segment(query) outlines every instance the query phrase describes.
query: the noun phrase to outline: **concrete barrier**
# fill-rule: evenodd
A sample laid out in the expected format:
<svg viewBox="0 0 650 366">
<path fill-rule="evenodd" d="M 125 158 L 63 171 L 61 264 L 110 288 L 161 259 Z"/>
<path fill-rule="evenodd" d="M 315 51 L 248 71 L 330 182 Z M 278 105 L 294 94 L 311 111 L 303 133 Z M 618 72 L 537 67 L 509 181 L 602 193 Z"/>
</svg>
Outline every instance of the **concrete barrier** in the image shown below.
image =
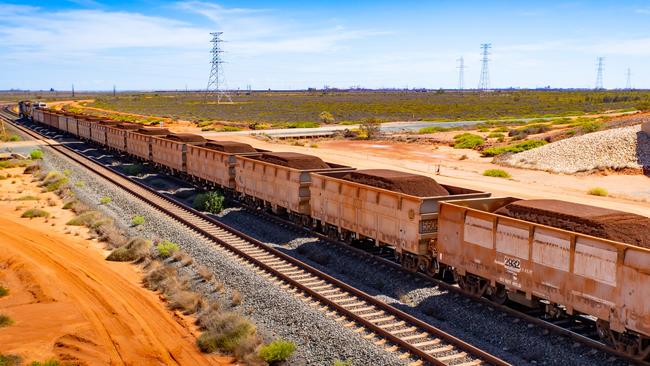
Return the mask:
<svg viewBox="0 0 650 366">
<path fill-rule="evenodd" d="M 650 138 L 650 121 L 642 124 L 642 131 L 645 132 Z"/>
</svg>

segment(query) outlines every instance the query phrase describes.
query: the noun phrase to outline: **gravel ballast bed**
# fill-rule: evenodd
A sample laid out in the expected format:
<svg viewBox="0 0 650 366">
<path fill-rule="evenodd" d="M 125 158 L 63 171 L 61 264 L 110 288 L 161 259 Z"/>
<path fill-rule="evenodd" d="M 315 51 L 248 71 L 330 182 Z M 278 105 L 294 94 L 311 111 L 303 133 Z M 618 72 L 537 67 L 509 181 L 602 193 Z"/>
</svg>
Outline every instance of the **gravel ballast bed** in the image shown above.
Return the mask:
<svg viewBox="0 0 650 366">
<path fill-rule="evenodd" d="M 230 294 L 235 290 L 239 291 L 243 298 L 242 304 L 233 308 L 252 319 L 262 334 L 268 337 L 280 337 L 294 341 L 298 347 L 296 353 L 288 363 L 294 365 L 332 365 L 336 359 L 349 360 L 358 365 L 366 364 L 370 360 L 377 364 L 386 365 L 405 365 L 406 361 L 402 360 L 363 339 L 361 334 L 355 333 L 279 288 L 249 269 L 233 261 L 214 248 L 212 244 L 200 238 L 173 220 L 159 213 L 102 179 L 66 159 L 56 155 L 50 148 L 45 148 L 45 157 L 43 162 L 46 169 L 62 170 L 71 169 L 70 179 L 72 188 L 79 200 L 85 203 L 96 205 L 104 195 L 112 198 L 109 204 L 97 206 L 99 210 L 115 219 L 117 224 L 128 231 L 131 235 L 149 238 L 161 238 L 176 242 L 193 258 L 195 265 L 205 265 L 213 271 L 217 279 L 224 283 L 226 291 L 222 294 L 213 293 L 209 296 L 220 297 L 223 304 L 229 304 Z M 142 214 L 145 218 L 144 224 L 134 228 L 129 226 L 131 217 Z M 193 271 L 193 267 L 182 267 L 181 272 Z M 74 186 L 77 181 L 84 181 L 83 187 Z"/>
<path fill-rule="evenodd" d="M 523 152 L 512 155 L 498 162 L 508 166 L 569 174 L 597 170 L 641 169 L 650 167 L 650 137 L 641 131 L 641 126 L 632 126 L 607 130 L 565 139 Z"/>
</svg>

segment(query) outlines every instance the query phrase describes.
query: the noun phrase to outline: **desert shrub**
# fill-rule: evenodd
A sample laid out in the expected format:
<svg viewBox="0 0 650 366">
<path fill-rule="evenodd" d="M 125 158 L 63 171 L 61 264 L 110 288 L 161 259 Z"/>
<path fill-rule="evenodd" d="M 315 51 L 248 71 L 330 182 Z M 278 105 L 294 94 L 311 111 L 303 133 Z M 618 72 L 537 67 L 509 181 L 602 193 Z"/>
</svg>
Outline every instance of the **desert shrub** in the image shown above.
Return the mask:
<svg viewBox="0 0 650 366">
<path fill-rule="evenodd" d="M 200 295 L 194 292 L 183 290 L 176 290 L 178 291 L 173 291 L 168 294 L 168 307 L 172 310 L 180 310 L 186 315 L 193 314 L 200 310 L 203 301 Z"/>
<path fill-rule="evenodd" d="M 0 314 L 0 328 L 9 326 L 13 324 L 14 322 L 9 316 L 2 314 Z"/>
<path fill-rule="evenodd" d="M 131 225 L 134 226 L 138 226 L 144 224 L 145 220 L 144 216 L 140 215 L 135 215 L 137 216 L 132 217 L 131 221 Z"/>
<path fill-rule="evenodd" d="M 604 127 L 602 122 L 594 121 L 588 121 L 590 122 L 583 123 L 580 128 L 581 132 L 585 134 L 595 132 L 600 130 Z"/>
<path fill-rule="evenodd" d="M 242 128 L 234 126 L 223 126 L 220 130 L 220 132 L 232 132 L 241 131 L 242 129 Z"/>
<path fill-rule="evenodd" d="M 271 127 L 271 125 L 266 123 L 254 123 L 250 125 L 249 124 L 249 128 L 253 130 L 263 130 L 270 129 Z"/>
<path fill-rule="evenodd" d="M 149 254 L 149 250 L 151 246 L 151 241 L 140 238 L 133 238 L 125 245 L 120 247 L 113 250 L 106 259 L 110 261 L 133 261 L 140 260 L 145 257 Z"/>
<path fill-rule="evenodd" d="M 223 210 L 224 206 L 224 196 L 218 192 L 215 191 L 199 194 L 194 198 L 193 205 L 194 208 L 200 210 L 208 212 L 214 214 L 218 214 Z"/>
<path fill-rule="evenodd" d="M 60 364 L 59 360 L 51 359 L 43 362 L 34 361 L 29 365 L 32 366 L 59 366 Z"/>
<path fill-rule="evenodd" d="M 69 169 L 65 169 L 64 168 L 63 173 L 66 176 L 70 176 L 72 173 L 73 172 Z"/>
<path fill-rule="evenodd" d="M 136 176 L 140 175 L 143 169 L 143 165 L 141 164 L 132 164 L 130 165 L 126 165 L 122 167 L 123 172 L 127 175 L 132 176 Z"/>
<path fill-rule="evenodd" d="M 496 156 L 505 153 L 517 153 L 539 147 L 547 144 L 546 140 L 528 140 L 522 142 L 510 145 L 494 147 L 485 149 L 481 152 L 482 156 L 489 157 Z"/>
<path fill-rule="evenodd" d="M 595 187 L 590 189 L 589 189 L 587 193 L 590 195 L 605 197 L 608 196 L 608 192 L 605 188 L 599 187 Z"/>
<path fill-rule="evenodd" d="M 323 123 L 330 124 L 335 122 L 335 118 L 334 117 L 330 112 L 326 111 L 322 111 L 319 115 L 319 118 Z"/>
<path fill-rule="evenodd" d="M 333 366 L 351 366 L 353 365 L 351 361 L 347 360 L 335 360 L 333 364 Z"/>
<path fill-rule="evenodd" d="M 42 177 L 41 185 L 44 187 L 47 192 L 55 191 L 63 187 L 68 181 L 68 177 L 61 173 L 56 171 L 50 171 Z"/>
<path fill-rule="evenodd" d="M 111 198 L 107 196 L 102 196 L 100 200 L 100 204 L 104 205 L 107 204 L 108 204 L 113 201 L 112 200 Z"/>
<path fill-rule="evenodd" d="M 427 134 L 439 132 L 442 132 L 450 130 L 451 129 L 443 127 L 437 126 L 427 126 L 429 127 L 424 127 L 418 130 L 418 133 L 421 134 Z"/>
<path fill-rule="evenodd" d="M 260 358 L 269 363 L 272 363 L 286 360 L 292 355 L 296 348 L 295 343 L 286 340 L 278 339 L 260 348 L 259 354 Z"/>
<path fill-rule="evenodd" d="M 31 164 L 32 164 L 32 160 L 22 159 L 12 159 L 10 160 L 0 161 L 0 168 L 2 169 L 11 168 L 22 167 L 26 167 Z"/>
<path fill-rule="evenodd" d="M 308 146 L 310 146 L 310 148 L 317 148 L 320 146 L 316 143 L 312 143 Z"/>
<path fill-rule="evenodd" d="M 0 286 L 0 297 L 3 297 L 8 295 L 9 293 L 9 289 L 3 286 Z"/>
<path fill-rule="evenodd" d="M 199 266 L 197 271 L 199 276 L 206 282 L 211 280 L 214 276 L 213 272 L 207 267 L 203 265 Z"/>
<path fill-rule="evenodd" d="M 381 131 L 381 121 L 376 118 L 368 118 L 363 120 L 359 128 L 361 134 L 368 140 L 376 138 L 380 135 Z"/>
<path fill-rule="evenodd" d="M 316 122 L 306 121 L 301 121 L 299 122 L 293 122 L 286 125 L 287 128 L 315 128 L 320 127 L 320 124 Z"/>
<path fill-rule="evenodd" d="M 179 287 L 175 284 L 176 280 L 175 276 L 176 272 L 173 268 L 169 266 L 163 265 L 158 261 L 154 261 L 151 268 L 144 276 L 143 281 L 144 286 L 152 290 L 159 290 L 163 291 L 171 287 Z"/>
<path fill-rule="evenodd" d="M 77 181 L 75 184 L 75 186 L 79 188 L 83 188 L 85 186 L 85 182 L 83 181 Z"/>
<path fill-rule="evenodd" d="M 210 353 L 218 351 L 230 353 L 234 351 L 238 344 L 244 340 L 249 336 L 255 333 L 255 326 L 249 321 L 237 313 L 230 312 L 226 313 L 218 314 L 212 318 L 207 330 L 200 335 L 197 340 L 197 345 L 202 352 Z"/>
<path fill-rule="evenodd" d="M 469 133 L 465 133 L 454 136 L 454 143 L 453 147 L 457 149 L 473 149 L 480 146 L 484 144 L 485 141 L 484 138 L 478 135 Z"/>
<path fill-rule="evenodd" d="M 82 226 L 91 227 L 95 226 L 97 222 L 101 219 L 101 214 L 96 211 L 86 211 L 81 213 L 74 217 L 66 223 L 66 225 L 75 226 Z"/>
<path fill-rule="evenodd" d="M 242 297 L 241 293 L 238 290 L 234 289 L 231 295 L 231 304 L 234 306 L 240 305 L 242 301 Z"/>
<path fill-rule="evenodd" d="M 498 132 L 492 132 L 486 137 L 491 138 L 499 138 L 504 137 L 506 136 L 502 133 Z"/>
<path fill-rule="evenodd" d="M 503 170 L 499 169 L 488 169 L 490 170 L 485 170 L 483 173 L 484 176 L 496 177 L 503 178 L 510 178 L 511 176 L 509 173 Z"/>
<path fill-rule="evenodd" d="M 36 163 L 33 163 L 29 165 L 24 169 L 23 174 L 34 174 L 40 171 L 41 167 L 40 164 Z"/>
<path fill-rule="evenodd" d="M 22 359 L 17 355 L 8 355 L 0 354 L 0 366 L 21 366 L 22 364 Z"/>
<path fill-rule="evenodd" d="M 156 245 L 156 250 L 159 256 L 163 258 L 167 258 L 169 257 L 175 252 L 179 250 L 179 248 L 178 244 L 171 242 L 167 240 L 162 240 L 164 241 L 160 242 Z"/>
<path fill-rule="evenodd" d="M 26 196 L 22 196 L 15 199 L 17 201 L 28 201 L 32 200 L 37 201 L 40 199 L 38 197 L 30 195 L 24 195 Z"/>
<path fill-rule="evenodd" d="M 35 149 L 30 151 L 30 158 L 33 160 L 42 159 L 43 155 L 43 151 L 39 149 Z"/>
<path fill-rule="evenodd" d="M 23 218 L 28 218 L 45 217 L 43 218 L 49 217 L 49 213 L 48 212 L 41 209 L 34 208 L 26 211 L 20 216 Z"/>
<path fill-rule="evenodd" d="M 507 133 L 509 130 L 509 128 L 504 126 L 500 126 L 492 130 L 493 133 Z"/>
<path fill-rule="evenodd" d="M 550 131 L 551 128 L 545 124 L 534 124 L 526 126 L 516 129 L 510 130 L 507 135 L 517 139 L 523 139 L 532 134 L 538 134 Z"/>
</svg>

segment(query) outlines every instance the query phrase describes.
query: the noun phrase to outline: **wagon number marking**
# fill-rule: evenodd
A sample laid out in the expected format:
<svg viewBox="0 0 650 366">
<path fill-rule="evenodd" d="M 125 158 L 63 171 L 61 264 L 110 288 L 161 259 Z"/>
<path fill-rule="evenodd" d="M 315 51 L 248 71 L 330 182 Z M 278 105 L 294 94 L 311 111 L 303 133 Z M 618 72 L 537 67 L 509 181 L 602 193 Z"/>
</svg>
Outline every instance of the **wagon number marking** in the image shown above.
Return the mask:
<svg viewBox="0 0 650 366">
<path fill-rule="evenodd" d="M 521 268 L 521 261 L 517 259 L 511 258 L 506 257 L 504 260 L 504 266 L 514 270 L 520 270 Z"/>
</svg>

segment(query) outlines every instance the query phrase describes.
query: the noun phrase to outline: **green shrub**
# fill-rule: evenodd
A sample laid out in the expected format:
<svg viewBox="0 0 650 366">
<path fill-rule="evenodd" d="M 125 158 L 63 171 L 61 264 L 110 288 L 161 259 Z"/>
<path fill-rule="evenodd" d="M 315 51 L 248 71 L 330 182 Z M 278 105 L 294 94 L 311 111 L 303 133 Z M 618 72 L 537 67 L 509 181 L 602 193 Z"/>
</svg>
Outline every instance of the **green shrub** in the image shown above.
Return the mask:
<svg viewBox="0 0 650 366">
<path fill-rule="evenodd" d="M 244 340 L 249 336 L 255 333 L 255 329 L 254 325 L 237 313 L 226 313 L 222 314 L 218 314 L 211 319 L 207 330 L 200 335 L 197 340 L 197 345 L 202 352 L 210 353 L 218 351 L 225 352 L 231 352 Z"/>
<path fill-rule="evenodd" d="M 73 200 L 65 203 L 62 207 L 62 208 L 66 210 L 71 209 L 73 208 L 77 201 Z"/>
<path fill-rule="evenodd" d="M 143 165 L 141 164 L 132 164 L 130 165 L 126 165 L 122 167 L 123 172 L 127 175 L 132 176 L 139 176 L 143 169 Z"/>
<path fill-rule="evenodd" d="M 485 141 L 484 138 L 478 135 L 469 133 L 465 133 L 454 136 L 454 143 L 453 147 L 457 149 L 473 149 L 480 146 L 484 144 Z"/>
<path fill-rule="evenodd" d="M 528 140 L 522 142 L 510 145 L 494 147 L 485 149 L 481 152 L 482 156 L 487 157 L 491 157 L 503 154 L 508 152 L 511 153 L 517 153 L 539 147 L 547 144 L 546 140 Z"/>
<path fill-rule="evenodd" d="M 508 131 L 508 135 L 514 138 L 519 139 L 523 139 L 532 134 L 538 134 L 550 131 L 551 128 L 545 124 L 534 124 L 526 126 L 516 129 Z"/>
<path fill-rule="evenodd" d="M 11 318 L 6 315 L 2 314 L 0 314 L 0 328 L 9 326 L 13 324 L 14 322 Z"/>
<path fill-rule="evenodd" d="M 31 160 L 23 159 L 12 159 L 10 160 L 0 161 L 0 167 L 1 169 L 10 168 L 22 167 L 26 167 L 31 164 Z"/>
<path fill-rule="evenodd" d="M 600 130 L 604 127 L 602 122 L 592 121 L 588 121 L 590 122 L 583 123 L 580 128 L 583 134 L 595 132 Z"/>
<path fill-rule="evenodd" d="M 335 118 L 334 117 L 331 113 L 327 111 L 324 111 L 319 114 L 319 118 L 323 123 L 330 124 L 335 122 Z"/>
<path fill-rule="evenodd" d="M 60 364 L 59 360 L 51 359 L 43 362 L 34 361 L 29 365 L 32 366 L 59 366 Z"/>
<path fill-rule="evenodd" d="M 486 176 L 504 178 L 510 178 L 511 176 L 509 173 L 503 170 L 497 169 L 491 169 L 484 171 L 483 175 Z"/>
<path fill-rule="evenodd" d="M 605 197 L 608 196 L 608 192 L 605 188 L 599 187 L 595 187 L 590 189 L 589 189 L 587 193 L 590 195 Z"/>
<path fill-rule="evenodd" d="M 492 130 L 492 132 L 497 133 L 504 133 L 509 132 L 509 128 L 504 126 L 500 126 Z"/>
<path fill-rule="evenodd" d="M 68 182 L 68 178 L 63 174 L 59 172 L 55 171 L 50 171 L 44 176 L 42 180 L 42 184 L 47 192 L 55 191 L 59 189 Z"/>
<path fill-rule="evenodd" d="M 101 197 L 100 202 L 100 204 L 104 205 L 107 204 L 108 204 L 113 201 L 112 200 L 110 197 L 107 196 Z"/>
<path fill-rule="evenodd" d="M 260 348 L 259 354 L 260 358 L 268 363 L 272 363 L 286 360 L 292 355 L 296 348 L 296 346 L 293 342 L 280 339 L 272 342 Z"/>
<path fill-rule="evenodd" d="M 232 132 L 241 131 L 242 129 L 242 128 L 234 126 L 223 126 L 220 130 L 220 132 Z"/>
<path fill-rule="evenodd" d="M 41 209 L 39 209 L 34 208 L 26 211 L 20 216 L 23 218 L 27 218 L 46 217 L 44 218 L 49 217 L 49 213 L 48 212 Z"/>
<path fill-rule="evenodd" d="M 77 181 L 75 184 L 76 187 L 83 188 L 85 186 L 85 182 L 83 181 Z"/>
<path fill-rule="evenodd" d="M 37 201 L 40 199 L 38 197 L 30 195 L 26 195 L 15 199 L 17 201 L 28 201 L 32 200 Z"/>
<path fill-rule="evenodd" d="M 3 286 L 0 286 L 0 297 L 3 297 L 8 295 L 9 293 L 9 289 Z"/>
<path fill-rule="evenodd" d="M 8 355 L 0 354 L 0 366 L 18 366 L 22 365 L 22 359 L 17 355 Z"/>
<path fill-rule="evenodd" d="M 333 366 L 352 366 L 352 362 L 348 360 L 343 361 L 341 360 L 335 360 L 335 363 L 334 361 Z"/>
<path fill-rule="evenodd" d="M 488 134 L 487 138 L 501 138 L 506 136 L 502 133 L 498 132 L 490 132 L 492 133 Z"/>
<path fill-rule="evenodd" d="M 430 126 L 426 127 L 419 129 L 418 133 L 421 134 L 427 134 L 439 132 L 444 132 L 449 130 L 451 129 L 443 127 L 435 126 Z"/>
<path fill-rule="evenodd" d="M 140 215 L 137 215 L 132 218 L 131 223 L 132 226 L 137 226 L 142 225 L 145 221 L 145 220 L 144 216 Z"/>
<path fill-rule="evenodd" d="M 320 127 L 320 124 L 316 122 L 302 121 L 304 122 L 295 122 L 287 124 L 287 128 L 315 128 Z"/>
<path fill-rule="evenodd" d="M 224 196 L 218 192 L 215 191 L 199 194 L 194 198 L 193 205 L 194 209 L 205 211 L 214 214 L 218 214 L 223 210 L 224 206 Z"/>
<path fill-rule="evenodd" d="M 167 258 L 174 254 L 175 252 L 179 250 L 179 248 L 178 244 L 171 242 L 167 240 L 163 240 L 163 241 L 157 244 L 156 247 L 159 256 L 163 258 Z"/>
<path fill-rule="evenodd" d="M 97 222 L 99 222 L 101 218 L 101 214 L 96 211 L 86 211 L 76 216 L 67 222 L 66 225 L 77 226 L 82 226 L 91 227 L 95 226 Z"/>
<path fill-rule="evenodd" d="M 38 149 L 36 149 L 31 151 L 30 152 L 30 158 L 33 160 L 42 159 L 43 155 L 43 154 L 42 150 Z"/>
</svg>

